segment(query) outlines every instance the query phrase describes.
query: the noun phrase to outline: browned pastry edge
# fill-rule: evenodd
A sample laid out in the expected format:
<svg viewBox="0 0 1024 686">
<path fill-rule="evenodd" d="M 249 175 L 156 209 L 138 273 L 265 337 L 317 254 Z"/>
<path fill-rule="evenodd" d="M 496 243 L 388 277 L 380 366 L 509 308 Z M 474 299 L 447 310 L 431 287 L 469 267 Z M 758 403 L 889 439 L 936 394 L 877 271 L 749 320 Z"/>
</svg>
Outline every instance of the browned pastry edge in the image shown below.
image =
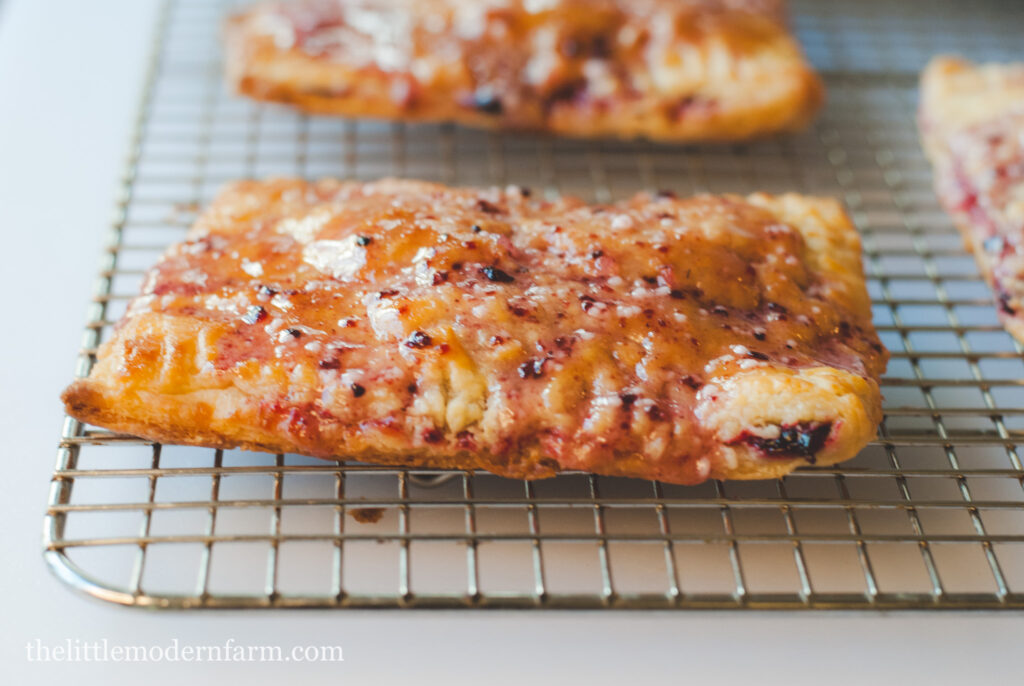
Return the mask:
<svg viewBox="0 0 1024 686">
<path fill-rule="evenodd" d="M 94 388 L 86 378 L 72 383 L 61 395 L 67 414 L 82 422 L 160 443 L 229 450 L 234 449 L 271 453 L 298 453 L 326 459 L 363 462 L 397 467 L 486 471 L 503 477 L 529 480 L 554 477 L 561 472 L 556 462 L 549 460 L 537 449 L 521 452 L 514 461 L 485 452 L 463 451 L 456 455 L 448 456 L 425 452 L 392 453 L 368 450 L 343 455 L 317 454 L 298 448 L 294 443 L 266 433 L 253 440 L 234 440 L 217 433 L 185 428 L 178 403 L 154 396 L 147 401 L 155 416 L 174 417 L 177 422 L 141 421 L 117 411 L 103 392 Z M 802 458 L 781 459 L 776 457 L 766 459 L 754 448 L 735 446 L 737 464 L 731 469 L 712 468 L 706 478 L 728 480 L 756 480 L 780 478 L 802 465 L 829 466 L 853 458 L 874 435 L 874 428 L 881 419 L 881 397 L 877 385 L 870 384 L 863 400 L 864 413 L 847 418 L 852 429 L 843 445 L 831 447 L 818 453 L 812 461 Z M 601 470 L 602 475 L 659 480 L 647 466 L 630 459 Z M 636 458 L 630 454 L 623 454 L 624 458 Z"/>
</svg>

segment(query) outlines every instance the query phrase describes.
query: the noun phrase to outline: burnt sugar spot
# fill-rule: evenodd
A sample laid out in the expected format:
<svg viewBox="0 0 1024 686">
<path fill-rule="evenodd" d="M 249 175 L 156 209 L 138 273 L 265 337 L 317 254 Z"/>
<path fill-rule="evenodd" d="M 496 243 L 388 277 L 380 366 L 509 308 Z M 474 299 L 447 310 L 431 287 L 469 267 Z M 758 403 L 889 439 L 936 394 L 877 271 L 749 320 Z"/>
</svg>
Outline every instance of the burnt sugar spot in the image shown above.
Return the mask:
<svg viewBox="0 0 1024 686">
<path fill-rule="evenodd" d="M 374 524 L 379 522 L 383 517 L 385 513 L 385 508 L 375 507 L 367 507 L 363 508 L 355 508 L 348 511 L 349 515 L 358 522 L 364 524 Z"/>
</svg>

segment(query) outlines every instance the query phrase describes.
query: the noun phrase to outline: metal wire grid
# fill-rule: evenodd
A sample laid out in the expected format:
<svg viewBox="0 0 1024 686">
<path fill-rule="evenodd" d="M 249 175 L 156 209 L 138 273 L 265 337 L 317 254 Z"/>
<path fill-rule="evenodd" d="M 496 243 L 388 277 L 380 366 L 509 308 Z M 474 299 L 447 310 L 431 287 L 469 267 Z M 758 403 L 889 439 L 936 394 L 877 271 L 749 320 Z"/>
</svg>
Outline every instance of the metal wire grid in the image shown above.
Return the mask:
<svg viewBox="0 0 1024 686">
<path fill-rule="evenodd" d="M 421 477 L 430 473 L 298 457 L 156 445 L 65 420 L 45 523 L 45 557 L 60 578 L 88 594 L 121 604 L 154 607 L 361 606 L 691 608 L 1024 608 L 1024 355 L 998 324 L 990 295 L 954 229 L 935 203 L 914 127 L 914 73 L 937 42 L 947 40 L 970 55 L 1001 57 L 1021 34 L 1021 6 L 971 4 L 969 19 L 958 5 L 927 15 L 915 4 L 845 3 L 840 14 L 817 2 L 797 3 L 795 24 L 816 63 L 826 69 L 831 104 L 814 129 L 801 135 L 729 147 L 672 147 L 489 134 L 445 126 L 420 126 L 310 118 L 233 98 L 221 86 L 217 32 L 228 1 L 179 0 L 166 6 L 110 242 L 93 300 L 77 373 L 87 374 L 96 347 L 137 289 L 144 272 L 169 243 L 181 237 L 202 204 L 228 179 L 283 174 L 369 178 L 390 174 L 461 184 L 524 183 L 551 195 L 569 191 L 602 202 L 644 188 L 673 188 L 682 192 L 801 191 L 842 197 L 862 232 L 876 322 L 893 358 L 884 383 L 886 414 L 879 439 L 854 460 L 838 467 L 805 469 L 776 482 L 714 482 L 694 487 L 572 474 L 535 483 L 462 472 L 436 483 Z M 894 25 L 877 21 L 879 7 L 899 14 Z M 979 39 L 956 29 L 973 21 Z"/>
</svg>

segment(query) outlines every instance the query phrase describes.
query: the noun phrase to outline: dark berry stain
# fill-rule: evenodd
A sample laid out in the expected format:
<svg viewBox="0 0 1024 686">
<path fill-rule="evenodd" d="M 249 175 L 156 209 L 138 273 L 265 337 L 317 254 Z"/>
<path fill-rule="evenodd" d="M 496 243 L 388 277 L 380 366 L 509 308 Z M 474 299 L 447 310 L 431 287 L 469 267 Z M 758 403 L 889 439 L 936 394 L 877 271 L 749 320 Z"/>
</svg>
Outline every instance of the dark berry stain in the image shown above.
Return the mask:
<svg viewBox="0 0 1024 686">
<path fill-rule="evenodd" d="M 480 269 L 481 274 L 490 281 L 501 283 L 512 283 L 516 279 L 502 270 L 492 266 L 487 266 Z"/>
<path fill-rule="evenodd" d="M 477 110 L 486 114 L 499 115 L 503 112 L 503 105 L 499 97 L 490 88 L 480 88 L 472 95 L 472 106 Z"/>
<path fill-rule="evenodd" d="M 405 346 L 415 349 L 420 349 L 428 347 L 432 344 L 432 340 L 429 335 L 421 331 L 414 331 L 411 335 L 405 342 Z"/>
<path fill-rule="evenodd" d="M 554 89 L 544 98 L 543 103 L 545 110 L 550 110 L 556 103 L 574 101 L 585 89 L 587 85 L 585 79 L 573 79 Z"/>
<path fill-rule="evenodd" d="M 495 204 L 483 199 L 479 199 L 475 205 L 478 210 L 488 214 L 498 214 L 502 212 L 501 208 L 496 205 Z"/>
<path fill-rule="evenodd" d="M 578 298 L 581 304 L 582 309 L 587 312 L 596 305 L 597 301 L 592 297 L 588 295 L 580 295 Z"/>
<path fill-rule="evenodd" d="M 998 295 L 998 301 L 1001 309 L 1005 314 L 1014 315 L 1016 311 L 1015 307 L 1011 303 L 1012 297 L 1007 293 L 1001 291 Z"/>
<path fill-rule="evenodd" d="M 520 377 L 524 379 L 531 379 L 541 378 L 544 373 L 544 368 L 547 358 L 535 358 L 527 361 L 519 366 L 518 371 Z"/>
<path fill-rule="evenodd" d="M 265 310 L 262 306 L 254 305 L 248 308 L 246 312 L 242 317 L 243 321 L 248 324 L 255 324 L 267 318 L 267 314 Z"/>
<path fill-rule="evenodd" d="M 697 378 L 691 375 L 685 375 L 681 380 L 682 383 L 693 390 L 699 390 L 704 384 Z"/>
<path fill-rule="evenodd" d="M 456 439 L 459 446 L 461 449 L 472 451 L 476 449 L 476 442 L 472 433 L 466 430 L 463 430 L 456 434 Z"/>
</svg>

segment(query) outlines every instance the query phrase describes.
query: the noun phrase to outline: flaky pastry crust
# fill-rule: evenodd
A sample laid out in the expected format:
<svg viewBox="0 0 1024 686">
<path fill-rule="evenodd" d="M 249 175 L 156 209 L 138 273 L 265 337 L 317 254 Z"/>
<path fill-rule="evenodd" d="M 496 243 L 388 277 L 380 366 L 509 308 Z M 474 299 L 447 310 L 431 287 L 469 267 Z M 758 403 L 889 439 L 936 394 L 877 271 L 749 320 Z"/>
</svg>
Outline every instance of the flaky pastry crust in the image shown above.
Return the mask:
<svg viewBox="0 0 1024 686">
<path fill-rule="evenodd" d="M 538 130 L 569 136 L 644 137 L 663 140 L 733 140 L 803 128 L 821 106 L 824 90 L 784 24 L 780 0 L 479 0 L 304 0 L 263 4 L 232 17 L 226 25 L 227 78 L 237 92 L 262 100 L 288 103 L 311 113 L 424 121 L 451 121 L 475 127 Z"/>
<path fill-rule="evenodd" d="M 670 194 L 642 194 L 614 205 L 590 206 L 571 198 L 540 200 L 521 188 L 472 190 L 397 179 L 370 183 L 281 179 L 233 184 L 202 215 L 185 241 L 172 247 L 151 272 L 111 339 L 102 344 L 90 375 L 73 383 L 63 395 L 69 414 L 92 424 L 165 442 L 286 452 L 398 465 L 487 470 L 507 477 L 536 478 L 571 470 L 693 484 L 709 478 L 769 478 L 809 463 L 830 464 L 851 457 L 873 437 L 881 415 L 878 381 L 887 357 L 872 326 L 856 231 L 835 201 L 794 195 L 703 196 L 681 201 Z"/>
<path fill-rule="evenodd" d="M 979 65 L 954 57 L 938 57 L 931 62 L 922 76 L 920 116 L 920 126 L 925 149 L 934 166 L 936 193 L 974 255 L 979 268 L 995 292 L 1001 319 L 1008 332 L 1024 343 L 1024 63 Z"/>
</svg>

